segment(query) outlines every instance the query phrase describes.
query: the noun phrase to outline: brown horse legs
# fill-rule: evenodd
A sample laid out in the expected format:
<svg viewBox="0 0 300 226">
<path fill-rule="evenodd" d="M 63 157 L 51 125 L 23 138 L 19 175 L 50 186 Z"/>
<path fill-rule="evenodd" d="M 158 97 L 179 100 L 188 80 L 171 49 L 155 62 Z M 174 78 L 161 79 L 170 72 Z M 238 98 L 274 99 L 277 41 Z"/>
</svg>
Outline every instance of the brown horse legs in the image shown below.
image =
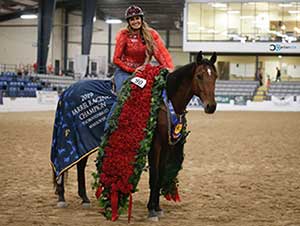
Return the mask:
<svg viewBox="0 0 300 226">
<path fill-rule="evenodd" d="M 150 187 L 150 194 L 149 201 L 147 207 L 149 211 L 152 210 L 156 210 L 159 206 L 158 199 L 159 201 L 159 190 L 158 175 L 158 170 L 153 167 L 150 166 L 150 177 L 149 181 Z"/>
<path fill-rule="evenodd" d="M 77 163 L 77 169 L 78 189 L 78 195 L 81 197 L 83 206 L 85 207 L 89 207 L 90 203 L 90 201 L 86 194 L 85 177 L 85 169 L 87 161 L 87 157 L 86 157 L 82 159 Z M 64 172 L 55 183 L 56 187 L 56 192 L 55 192 L 58 196 L 58 202 L 57 206 L 60 207 L 66 207 L 67 205 L 65 201 L 64 194 Z"/>
<path fill-rule="evenodd" d="M 86 192 L 85 179 L 85 169 L 87 161 L 87 157 L 86 157 L 82 159 L 77 163 L 77 169 L 78 187 L 78 194 L 82 199 L 82 203 L 90 203 L 89 197 L 88 199 Z"/>
<path fill-rule="evenodd" d="M 64 193 L 64 174 L 62 174 L 56 182 L 56 192 L 55 192 L 58 196 L 58 202 L 65 202 Z"/>
<path fill-rule="evenodd" d="M 149 182 L 150 186 L 150 194 L 149 201 L 147 206 L 149 214 L 148 217 L 149 219 L 157 221 L 159 216 L 162 215 L 162 210 L 160 207 L 159 203 L 161 184 L 161 179 L 162 179 L 165 167 L 166 159 L 166 152 L 167 148 L 162 148 L 163 145 L 161 145 L 162 141 L 161 140 L 157 135 L 156 137 L 154 137 L 152 148 L 148 156 L 150 168 L 149 172 L 150 174 Z"/>
<path fill-rule="evenodd" d="M 158 221 L 158 216 L 157 211 L 159 211 L 161 210 L 159 206 L 159 192 L 160 190 L 158 180 L 158 170 L 153 167 L 150 164 L 150 177 L 149 181 L 150 187 L 150 195 L 149 200 L 147 206 L 149 214 L 148 217 L 151 218 L 157 218 Z"/>
</svg>

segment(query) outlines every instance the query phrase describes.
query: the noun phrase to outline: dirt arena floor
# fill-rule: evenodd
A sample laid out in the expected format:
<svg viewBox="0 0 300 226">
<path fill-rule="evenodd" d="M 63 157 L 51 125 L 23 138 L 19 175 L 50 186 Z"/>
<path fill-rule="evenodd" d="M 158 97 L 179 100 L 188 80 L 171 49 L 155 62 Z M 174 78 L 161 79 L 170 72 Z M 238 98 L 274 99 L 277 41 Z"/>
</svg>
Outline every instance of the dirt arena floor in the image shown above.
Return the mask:
<svg viewBox="0 0 300 226">
<path fill-rule="evenodd" d="M 199 111 L 192 111 L 188 113 L 189 128 L 191 132 L 185 150 L 184 168 L 180 173 L 180 188 L 182 203 L 173 203 L 162 200 L 162 206 L 165 211 L 165 216 L 157 223 L 147 221 L 148 174 L 144 172 L 139 185 L 140 191 L 134 195 L 132 225 L 187 226 L 227 226 L 231 225 L 242 226 L 300 226 L 300 113 L 221 112 L 217 112 L 213 115 L 207 115 Z M 66 197 L 69 207 L 58 210 L 52 184 L 51 169 L 49 163 L 50 150 L 54 112 L 37 112 L 33 113 L 0 113 L 0 226 L 35 226 L 39 225 L 44 226 L 112 226 L 127 225 L 126 217 L 122 217 L 116 222 L 107 221 L 99 212 L 93 191 L 90 185 L 92 181 L 91 173 L 95 170 L 94 160 L 96 154 L 90 155 L 87 171 L 87 186 L 92 205 L 91 209 L 82 209 L 77 193 L 76 172 L 75 167 L 70 170 L 68 183 L 66 187 Z"/>
</svg>

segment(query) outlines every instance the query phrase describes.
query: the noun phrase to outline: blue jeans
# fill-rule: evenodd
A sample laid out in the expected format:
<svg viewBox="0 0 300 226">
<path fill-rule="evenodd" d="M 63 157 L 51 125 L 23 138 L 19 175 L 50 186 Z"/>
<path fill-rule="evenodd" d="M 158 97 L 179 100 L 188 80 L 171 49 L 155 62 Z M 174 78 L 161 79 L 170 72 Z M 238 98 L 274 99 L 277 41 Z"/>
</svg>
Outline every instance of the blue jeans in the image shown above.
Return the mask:
<svg viewBox="0 0 300 226">
<path fill-rule="evenodd" d="M 115 72 L 114 75 L 114 79 L 116 90 L 117 95 L 121 90 L 123 84 L 125 80 L 127 80 L 130 75 L 131 77 L 131 74 L 124 71 L 118 67 L 117 67 Z"/>
<path fill-rule="evenodd" d="M 117 67 L 114 74 L 114 78 L 116 93 L 119 94 L 123 85 L 124 82 L 132 75 L 124 71 L 118 67 Z M 108 122 L 111 116 L 115 109 L 117 102 L 117 100 L 112 106 L 108 115 L 107 118 L 105 125 L 104 131 L 106 131 L 107 130 L 109 126 Z"/>
</svg>

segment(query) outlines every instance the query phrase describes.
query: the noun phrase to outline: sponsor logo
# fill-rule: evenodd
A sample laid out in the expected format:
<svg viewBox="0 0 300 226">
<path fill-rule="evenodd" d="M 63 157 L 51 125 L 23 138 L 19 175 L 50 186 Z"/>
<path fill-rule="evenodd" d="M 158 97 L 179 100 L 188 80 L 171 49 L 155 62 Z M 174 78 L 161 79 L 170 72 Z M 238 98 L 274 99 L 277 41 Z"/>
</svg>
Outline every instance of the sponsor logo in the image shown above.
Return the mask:
<svg viewBox="0 0 300 226">
<path fill-rule="evenodd" d="M 278 44 L 278 43 L 276 44 L 270 44 L 269 47 L 269 51 L 275 52 L 279 52 L 283 49 L 294 49 L 298 48 L 294 45 Z"/>
</svg>

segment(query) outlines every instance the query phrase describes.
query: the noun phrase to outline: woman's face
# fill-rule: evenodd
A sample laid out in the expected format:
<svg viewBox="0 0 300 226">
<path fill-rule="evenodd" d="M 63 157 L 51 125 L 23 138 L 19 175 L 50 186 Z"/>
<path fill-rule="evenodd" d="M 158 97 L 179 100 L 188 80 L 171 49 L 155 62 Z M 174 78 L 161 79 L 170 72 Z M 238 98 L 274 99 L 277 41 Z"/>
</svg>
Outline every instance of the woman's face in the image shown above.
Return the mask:
<svg viewBox="0 0 300 226">
<path fill-rule="evenodd" d="M 129 25 L 130 25 L 132 29 L 137 30 L 141 28 L 142 24 L 142 18 L 139 16 L 136 16 L 129 18 Z"/>
</svg>

